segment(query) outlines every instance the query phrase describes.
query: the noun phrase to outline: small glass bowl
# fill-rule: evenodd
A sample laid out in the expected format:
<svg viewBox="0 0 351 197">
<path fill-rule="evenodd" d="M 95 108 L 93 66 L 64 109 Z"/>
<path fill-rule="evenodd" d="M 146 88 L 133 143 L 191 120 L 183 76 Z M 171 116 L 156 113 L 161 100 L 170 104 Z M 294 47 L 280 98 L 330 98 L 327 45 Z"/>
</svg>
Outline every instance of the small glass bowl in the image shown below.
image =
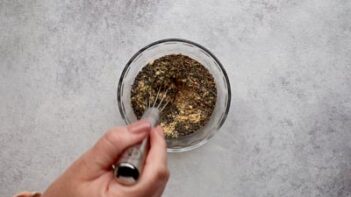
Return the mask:
<svg viewBox="0 0 351 197">
<path fill-rule="evenodd" d="M 217 58 L 208 50 L 202 46 L 191 41 L 180 39 L 164 39 L 152 43 L 139 50 L 128 62 L 123 71 L 120 78 L 117 91 L 117 99 L 120 113 L 126 124 L 129 124 L 137 120 L 136 116 L 133 111 L 131 104 L 131 88 L 136 76 L 146 64 L 165 55 L 176 54 L 180 54 L 188 56 L 196 60 L 206 67 L 213 76 L 215 80 L 217 91 L 217 98 L 215 108 L 210 119 L 204 127 L 189 135 L 185 136 L 181 136 L 175 139 L 167 138 L 167 142 L 168 152 L 182 152 L 194 149 L 204 144 L 220 129 L 226 118 L 230 107 L 231 95 L 229 79 L 223 67 Z"/>
</svg>

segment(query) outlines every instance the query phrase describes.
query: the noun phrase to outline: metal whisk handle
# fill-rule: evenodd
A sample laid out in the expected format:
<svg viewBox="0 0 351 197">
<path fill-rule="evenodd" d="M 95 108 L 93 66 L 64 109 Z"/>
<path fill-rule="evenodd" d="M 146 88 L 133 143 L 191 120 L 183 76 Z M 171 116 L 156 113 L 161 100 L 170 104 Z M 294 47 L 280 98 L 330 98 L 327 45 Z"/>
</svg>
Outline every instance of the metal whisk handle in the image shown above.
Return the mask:
<svg viewBox="0 0 351 197">
<path fill-rule="evenodd" d="M 122 155 L 118 162 L 116 164 L 114 168 L 114 174 L 118 182 L 125 185 L 131 185 L 135 184 L 141 175 L 143 168 L 148 148 L 149 144 L 148 136 L 141 143 L 128 148 Z M 152 128 L 159 124 L 160 110 L 155 107 L 151 107 L 145 111 L 141 119 L 146 120 L 150 122 Z"/>
</svg>

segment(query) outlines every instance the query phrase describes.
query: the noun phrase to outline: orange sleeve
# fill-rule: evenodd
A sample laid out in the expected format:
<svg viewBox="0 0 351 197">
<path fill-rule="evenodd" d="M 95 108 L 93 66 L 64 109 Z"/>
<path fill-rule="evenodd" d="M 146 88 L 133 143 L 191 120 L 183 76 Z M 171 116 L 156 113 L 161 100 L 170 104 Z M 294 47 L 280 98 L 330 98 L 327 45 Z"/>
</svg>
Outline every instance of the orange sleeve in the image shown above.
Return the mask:
<svg viewBox="0 0 351 197">
<path fill-rule="evenodd" d="M 19 193 L 13 196 L 16 197 L 40 197 L 41 195 L 41 193 L 37 192 L 23 192 Z"/>
</svg>

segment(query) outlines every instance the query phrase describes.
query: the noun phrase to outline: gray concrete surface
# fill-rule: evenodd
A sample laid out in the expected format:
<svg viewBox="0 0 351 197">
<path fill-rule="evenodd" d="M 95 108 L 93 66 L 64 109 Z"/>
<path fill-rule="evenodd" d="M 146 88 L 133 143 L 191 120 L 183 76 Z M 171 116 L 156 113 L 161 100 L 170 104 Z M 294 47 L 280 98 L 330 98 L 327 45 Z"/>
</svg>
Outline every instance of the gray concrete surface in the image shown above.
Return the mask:
<svg viewBox="0 0 351 197">
<path fill-rule="evenodd" d="M 243 197 L 300 196 L 351 197 L 351 0 L 227 0 L 215 1 L 207 0 L 155 1 L 149 0 L 87 1 L 63 0 L 51 1 L 29 1 L 0 0 L 0 174 L 0 196 L 10 196 L 20 190 L 43 190 L 81 153 L 93 144 L 106 129 L 123 123 L 116 106 L 116 92 L 117 81 L 126 62 L 138 49 L 155 40 L 172 37 L 185 38 L 200 43 L 216 54 L 227 70 L 232 86 L 232 106 L 226 123 L 217 135 L 206 145 L 196 150 L 182 154 L 169 155 L 171 178 L 164 195 L 169 197 L 196 196 L 238 196 Z"/>
</svg>

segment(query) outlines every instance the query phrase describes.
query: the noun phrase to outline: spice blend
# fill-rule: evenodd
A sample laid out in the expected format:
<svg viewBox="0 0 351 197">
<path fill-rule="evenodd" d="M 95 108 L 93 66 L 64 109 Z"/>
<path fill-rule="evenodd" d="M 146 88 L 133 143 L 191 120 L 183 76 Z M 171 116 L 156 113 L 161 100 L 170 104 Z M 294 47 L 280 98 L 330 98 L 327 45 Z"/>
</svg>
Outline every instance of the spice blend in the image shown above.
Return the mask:
<svg viewBox="0 0 351 197">
<path fill-rule="evenodd" d="M 162 103 L 168 103 L 160 115 L 160 124 L 168 138 L 177 138 L 180 136 L 185 136 L 195 132 L 205 125 L 210 118 L 216 103 L 217 90 L 213 76 L 209 72 L 201 63 L 187 56 L 179 54 L 174 54 L 161 57 L 147 64 L 138 74 L 132 86 L 131 95 L 131 101 L 132 107 L 138 119 L 140 119 L 149 104 L 158 103 L 163 98 Z M 158 100 L 155 102 L 156 96 Z M 159 96 L 156 95 L 159 91 Z"/>
</svg>

